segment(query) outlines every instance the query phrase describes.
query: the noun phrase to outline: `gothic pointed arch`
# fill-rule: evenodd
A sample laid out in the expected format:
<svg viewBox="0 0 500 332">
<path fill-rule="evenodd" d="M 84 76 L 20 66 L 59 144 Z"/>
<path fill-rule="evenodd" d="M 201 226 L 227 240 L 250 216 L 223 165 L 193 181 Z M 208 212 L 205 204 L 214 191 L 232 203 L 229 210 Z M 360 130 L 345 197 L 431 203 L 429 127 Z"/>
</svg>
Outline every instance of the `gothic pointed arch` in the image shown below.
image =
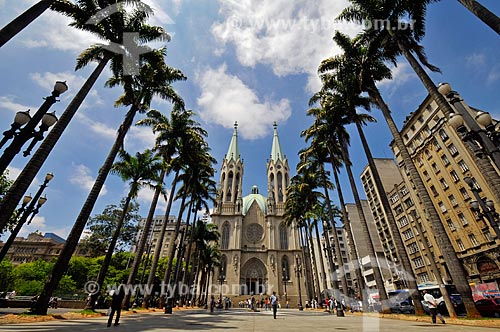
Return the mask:
<svg viewBox="0 0 500 332">
<path fill-rule="evenodd" d="M 279 227 L 280 241 L 280 249 L 288 250 L 288 229 L 285 223 L 283 222 L 282 222 Z"/>
<path fill-rule="evenodd" d="M 222 226 L 222 228 L 221 235 L 222 233 L 221 240 L 221 249 L 228 249 L 229 245 L 230 229 L 230 225 L 228 221 L 225 221 Z"/>
</svg>

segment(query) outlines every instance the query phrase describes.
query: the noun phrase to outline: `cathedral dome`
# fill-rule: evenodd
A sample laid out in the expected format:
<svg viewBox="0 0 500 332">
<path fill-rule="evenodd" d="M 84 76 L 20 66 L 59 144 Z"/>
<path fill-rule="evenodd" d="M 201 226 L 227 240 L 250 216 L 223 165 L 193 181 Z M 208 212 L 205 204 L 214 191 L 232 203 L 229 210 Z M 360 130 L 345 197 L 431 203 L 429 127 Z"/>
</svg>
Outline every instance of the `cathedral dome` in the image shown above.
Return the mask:
<svg viewBox="0 0 500 332">
<path fill-rule="evenodd" d="M 266 202 L 267 198 L 260 194 L 259 195 L 258 187 L 254 185 L 252 188 L 251 194 L 244 197 L 243 198 L 243 208 L 242 212 L 245 216 L 247 212 L 253 203 L 255 200 L 265 215 L 267 211 L 266 206 Z"/>
</svg>

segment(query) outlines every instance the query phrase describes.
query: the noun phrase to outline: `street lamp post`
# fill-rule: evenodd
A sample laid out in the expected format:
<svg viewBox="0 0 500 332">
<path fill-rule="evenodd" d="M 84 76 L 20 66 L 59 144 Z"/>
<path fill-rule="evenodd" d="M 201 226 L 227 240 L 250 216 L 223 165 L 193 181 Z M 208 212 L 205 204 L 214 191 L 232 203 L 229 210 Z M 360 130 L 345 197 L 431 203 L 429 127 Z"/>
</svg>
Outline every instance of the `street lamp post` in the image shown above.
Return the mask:
<svg viewBox="0 0 500 332">
<path fill-rule="evenodd" d="M 11 144 L 6 148 L 0 159 L 0 174 L 3 174 L 7 167 L 22 147 L 29 139 L 33 139 L 28 147 L 23 154 L 25 156 L 29 155 L 37 142 L 43 140 L 43 134 L 50 127 L 57 122 L 57 118 L 54 113 L 47 113 L 50 107 L 56 102 L 58 97 L 68 89 L 68 87 L 65 82 L 57 81 L 50 96 L 46 97 L 44 102 L 32 117 L 29 114 L 29 110 L 17 112 L 10 129 L 3 133 L 3 138 L 0 142 L 0 148 L 4 146 L 11 138 L 12 140 Z M 36 127 L 41 120 L 39 131 L 34 130 Z"/>
<path fill-rule="evenodd" d="M 451 90 L 451 86 L 447 83 L 441 83 L 438 88 L 439 92 L 448 98 L 449 101 L 454 107 L 457 112 L 456 114 L 450 114 L 449 122 L 450 126 L 454 128 L 463 140 L 469 143 L 474 152 L 479 155 L 488 155 L 495 165 L 497 169 L 500 169 L 500 151 L 498 147 L 500 142 L 500 134 L 496 129 L 498 123 L 493 123 L 490 113 L 484 112 L 478 112 L 474 118 L 465 108 L 461 100 L 456 92 Z M 485 130 L 480 127 L 485 127 Z"/>
<path fill-rule="evenodd" d="M 302 268 L 301 261 L 299 255 L 297 255 L 295 256 L 296 260 L 296 264 L 295 271 L 297 275 L 298 283 L 299 301 L 298 308 L 301 312 L 303 309 L 302 301 L 301 290 L 300 277 L 302 272 Z"/>
<path fill-rule="evenodd" d="M 498 222 L 499 220 L 499 214 L 495 210 L 494 206 L 494 202 L 488 199 L 485 200 L 480 196 L 473 179 L 468 176 L 463 179 L 468 185 L 474 196 L 476 200 L 470 202 L 472 210 L 478 213 L 480 217 L 485 217 L 488 221 L 495 232 L 498 239 L 500 239 L 500 231 Z M 482 213 L 479 211 L 482 210 Z"/>
<path fill-rule="evenodd" d="M 282 282 L 283 280 L 284 286 L 285 304 L 286 307 L 288 303 L 287 294 L 287 282 L 289 281 L 289 277 L 287 271 L 285 267 L 283 267 Z"/>
<path fill-rule="evenodd" d="M 46 196 L 40 197 L 50 181 L 53 179 L 54 175 L 51 173 L 47 173 L 44 181 L 37 192 L 33 198 L 28 195 L 24 197 L 21 207 L 18 212 L 21 216 L 17 222 L 16 226 L 12 231 L 8 239 L 0 252 L 0 262 L 4 259 L 8 251 L 21 229 L 23 225 L 27 222 L 27 224 L 31 223 L 34 217 L 39 211 L 41 207 L 47 200 Z"/>
<path fill-rule="evenodd" d="M 219 299 L 221 307 L 223 305 L 222 300 L 222 291 L 223 283 L 225 279 L 225 277 L 223 269 L 221 267 L 219 278 L 220 286 L 220 290 L 219 288 L 220 294 Z"/>
</svg>

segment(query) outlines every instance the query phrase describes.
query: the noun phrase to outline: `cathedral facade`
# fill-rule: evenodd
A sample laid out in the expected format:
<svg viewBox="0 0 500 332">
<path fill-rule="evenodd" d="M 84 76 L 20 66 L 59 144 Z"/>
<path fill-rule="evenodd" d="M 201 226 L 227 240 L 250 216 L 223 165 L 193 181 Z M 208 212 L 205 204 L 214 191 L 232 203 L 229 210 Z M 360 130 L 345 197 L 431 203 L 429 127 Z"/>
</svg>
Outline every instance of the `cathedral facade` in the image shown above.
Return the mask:
<svg viewBox="0 0 500 332">
<path fill-rule="evenodd" d="M 256 186 L 251 187 L 250 193 L 244 197 L 244 165 L 238 146 L 237 124 L 235 124 L 233 135 L 226 155 L 222 163 L 215 206 L 211 220 L 216 224 L 221 235 L 221 267 L 216 270 L 214 279 L 223 285 L 224 296 L 234 297 L 244 295 L 270 295 L 274 290 L 284 305 L 286 300 L 292 305 L 298 303 L 299 285 L 299 277 L 301 294 L 305 294 L 304 278 L 296 271 L 302 269 L 300 242 L 295 224 L 287 227 L 284 222 L 284 206 L 286 199 L 286 190 L 290 181 L 290 172 L 288 162 L 280 147 L 276 123 L 275 125 L 270 158 L 267 164 L 267 197 L 263 196 Z"/>
</svg>

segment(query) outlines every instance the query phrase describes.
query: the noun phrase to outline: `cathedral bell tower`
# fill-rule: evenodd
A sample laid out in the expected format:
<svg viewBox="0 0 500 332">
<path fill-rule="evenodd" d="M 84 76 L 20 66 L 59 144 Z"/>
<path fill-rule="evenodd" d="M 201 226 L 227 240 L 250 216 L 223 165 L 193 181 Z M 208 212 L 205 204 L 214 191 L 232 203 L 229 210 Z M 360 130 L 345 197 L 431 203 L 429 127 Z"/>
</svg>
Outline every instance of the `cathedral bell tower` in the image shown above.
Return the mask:
<svg viewBox="0 0 500 332">
<path fill-rule="evenodd" d="M 268 194 L 267 205 L 268 203 L 268 214 L 282 216 L 284 213 L 284 203 L 286 200 L 286 190 L 289 184 L 290 179 L 288 162 L 282 151 L 277 131 L 277 125 L 274 121 L 274 134 L 270 159 L 267 163 Z"/>
<path fill-rule="evenodd" d="M 216 207 L 217 212 L 223 214 L 241 214 L 242 204 L 242 182 L 244 165 L 239 152 L 237 129 L 238 125 L 235 121 L 233 134 L 228 151 L 224 158 L 222 165 L 220 178 L 217 192 Z"/>
</svg>

